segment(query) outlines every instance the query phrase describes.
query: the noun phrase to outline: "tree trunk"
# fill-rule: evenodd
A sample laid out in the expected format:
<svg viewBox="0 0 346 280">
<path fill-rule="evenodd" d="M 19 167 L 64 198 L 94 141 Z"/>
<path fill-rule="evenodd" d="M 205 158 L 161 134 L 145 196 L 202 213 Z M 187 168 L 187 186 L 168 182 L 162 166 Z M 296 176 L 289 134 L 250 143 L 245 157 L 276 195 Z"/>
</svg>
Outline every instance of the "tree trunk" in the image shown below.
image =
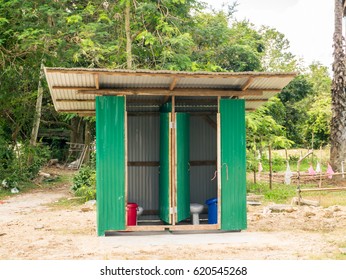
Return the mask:
<svg viewBox="0 0 346 280">
<path fill-rule="evenodd" d="M 70 142 L 73 143 L 84 143 L 84 124 L 83 119 L 77 116 L 78 117 L 73 117 L 71 120 L 71 133 Z"/>
<path fill-rule="evenodd" d="M 43 95 L 43 91 L 42 82 L 41 82 L 44 77 L 44 67 L 43 60 L 41 63 L 39 80 L 38 85 L 38 90 L 37 95 L 36 106 L 33 124 L 30 141 L 30 143 L 32 146 L 36 146 L 37 142 L 37 137 L 40 124 L 41 117 L 42 101 Z"/>
<path fill-rule="evenodd" d="M 331 147 L 330 158 L 331 164 L 334 170 L 339 171 L 341 170 L 341 162 L 346 159 L 346 103 L 345 84 L 346 86 L 345 78 L 346 74 L 345 59 L 345 52 L 343 46 L 342 26 L 343 16 L 343 6 L 344 0 L 335 0 L 335 30 L 333 40 L 334 54 L 333 71 L 334 73 L 332 87 L 332 111 L 333 113 L 331 123 Z"/>
<path fill-rule="evenodd" d="M 130 17 L 130 8 L 131 10 L 130 0 L 126 0 L 125 9 L 125 23 L 126 41 L 126 49 L 127 65 L 127 69 L 132 69 L 132 40 L 131 36 Z"/>
<path fill-rule="evenodd" d="M 89 163 L 90 159 L 90 149 L 91 139 L 90 124 L 88 120 L 85 120 L 85 138 L 84 142 L 86 149 L 86 151 L 84 159 L 84 163 Z"/>
</svg>

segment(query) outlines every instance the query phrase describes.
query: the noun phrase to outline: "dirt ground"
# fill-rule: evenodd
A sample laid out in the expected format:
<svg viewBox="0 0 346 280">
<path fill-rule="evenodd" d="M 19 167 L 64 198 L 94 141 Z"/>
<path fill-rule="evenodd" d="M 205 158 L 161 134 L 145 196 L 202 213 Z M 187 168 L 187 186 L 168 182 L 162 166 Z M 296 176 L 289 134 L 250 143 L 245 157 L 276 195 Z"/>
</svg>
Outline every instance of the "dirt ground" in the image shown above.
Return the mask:
<svg viewBox="0 0 346 280">
<path fill-rule="evenodd" d="M 181 232 L 121 233 L 114 236 L 102 237 L 96 237 L 96 213 L 93 207 L 82 205 L 66 208 L 54 207 L 50 205 L 62 198 L 71 197 L 68 184 L 62 184 L 54 188 L 41 189 L 17 195 L 0 201 L 0 259 L 10 260 L 39 259 L 84 259 L 101 260 L 120 259 L 136 260 L 207 259 L 266 260 L 346 259 L 340 252 L 340 248 L 346 248 L 346 207 L 336 206 L 327 208 L 313 207 L 297 207 L 289 208 L 282 212 L 272 212 L 268 206 L 249 206 L 248 213 L 248 229 L 239 233 L 225 232 Z"/>
</svg>

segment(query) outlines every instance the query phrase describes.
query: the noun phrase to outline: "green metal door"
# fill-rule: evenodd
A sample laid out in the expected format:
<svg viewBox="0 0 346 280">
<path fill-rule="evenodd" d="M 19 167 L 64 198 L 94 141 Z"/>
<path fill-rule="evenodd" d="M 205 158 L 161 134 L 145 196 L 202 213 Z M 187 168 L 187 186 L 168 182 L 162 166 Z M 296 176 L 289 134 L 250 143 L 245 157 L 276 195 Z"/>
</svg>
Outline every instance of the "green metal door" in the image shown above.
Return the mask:
<svg viewBox="0 0 346 280">
<path fill-rule="evenodd" d="M 176 113 L 176 145 L 177 149 L 176 156 L 177 178 L 176 182 L 177 182 L 176 190 L 177 222 L 184 220 L 190 216 L 190 169 L 189 165 L 190 153 L 190 118 L 189 114 L 183 113 Z"/>
<path fill-rule="evenodd" d="M 170 151 L 171 145 L 171 136 L 170 129 L 171 117 L 171 113 L 161 113 L 160 116 L 160 165 L 159 188 L 159 216 L 161 220 L 168 224 L 172 223 L 171 222 L 171 217 L 170 213 L 171 205 L 171 169 L 171 155 Z"/>
<path fill-rule="evenodd" d="M 125 98 L 121 96 L 120 97 L 112 96 L 98 96 L 96 100 L 96 162 L 97 178 L 96 182 L 97 200 L 97 227 L 99 236 L 104 235 L 105 231 L 110 230 L 125 230 L 125 166 Z"/>
<path fill-rule="evenodd" d="M 246 229 L 247 225 L 246 206 L 246 156 L 245 111 L 245 100 L 221 99 L 220 102 L 220 110 L 221 158 L 221 230 L 239 230 Z"/>
</svg>

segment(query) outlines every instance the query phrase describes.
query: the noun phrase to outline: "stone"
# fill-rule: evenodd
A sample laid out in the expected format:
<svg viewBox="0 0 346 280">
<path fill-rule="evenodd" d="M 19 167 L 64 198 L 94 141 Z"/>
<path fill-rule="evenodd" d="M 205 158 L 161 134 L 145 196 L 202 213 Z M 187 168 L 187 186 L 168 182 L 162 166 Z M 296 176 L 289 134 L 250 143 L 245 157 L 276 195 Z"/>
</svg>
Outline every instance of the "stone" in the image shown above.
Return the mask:
<svg viewBox="0 0 346 280">
<path fill-rule="evenodd" d="M 88 207 L 82 207 L 81 210 L 83 212 L 88 212 L 94 210 L 92 208 Z"/>
<path fill-rule="evenodd" d="M 276 213 L 284 212 L 291 213 L 295 211 L 295 210 L 291 205 L 287 205 L 281 204 L 283 205 L 278 204 L 276 205 L 269 206 L 269 210 L 270 208 L 271 212 Z"/>
<path fill-rule="evenodd" d="M 323 215 L 324 218 L 333 218 L 334 217 L 334 213 L 328 210 L 326 211 L 325 212 Z"/>
<path fill-rule="evenodd" d="M 96 205 L 96 200 L 90 200 L 86 202 L 85 201 L 85 205 L 92 206 Z"/>
<path fill-rule="evenodd" d="M 308 211 L 304 213 L 304 216 L 309 218 L 313 216 L 317 216 L 315 215 L 317 214 L 311 211 Z"/>
</svg>

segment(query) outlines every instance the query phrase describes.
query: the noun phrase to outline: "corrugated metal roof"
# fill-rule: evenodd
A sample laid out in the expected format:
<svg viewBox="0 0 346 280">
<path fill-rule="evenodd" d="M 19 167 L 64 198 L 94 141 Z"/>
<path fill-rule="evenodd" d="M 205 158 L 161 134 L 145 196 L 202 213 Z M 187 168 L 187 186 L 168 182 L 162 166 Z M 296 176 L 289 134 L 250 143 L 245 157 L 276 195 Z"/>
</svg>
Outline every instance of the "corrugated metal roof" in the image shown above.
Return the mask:
<svg viewBox="0 0 346 280">
<path fill-rule="evenodd" d="M 147 111 L 146 107 L 150 107 L 150 111 L 157 111 L 161 104 L 167 101 L 167 96 L 172 96 L 202 98 L 213 96 L 244 98 L 246 102 L 246 109 L 255 109 L 262 105 L 268 99 L 279 92 L 295 77 L 295 73 L 240 72 L 191 72 L 169 71 L 164 70 L 156 71 L 147 70 L 101 69 L 77 68 L 49 68 L 45 67 L 45 74 L 56 111 L 67 112 L 73 112 L 83 114 L 92 114 L 95 110 L 94 98 L 98 95 L 127 95 L 132 102 L 131 111 L 136 111 L 136 106 L 141 111 Z M 190 101 L 190 105 L 194 105 L 194 100 Z M 195 104 L 201 105 L 197 100 Z M 197 110 L 203 110 L 202 106 Z"/>
</svg>

